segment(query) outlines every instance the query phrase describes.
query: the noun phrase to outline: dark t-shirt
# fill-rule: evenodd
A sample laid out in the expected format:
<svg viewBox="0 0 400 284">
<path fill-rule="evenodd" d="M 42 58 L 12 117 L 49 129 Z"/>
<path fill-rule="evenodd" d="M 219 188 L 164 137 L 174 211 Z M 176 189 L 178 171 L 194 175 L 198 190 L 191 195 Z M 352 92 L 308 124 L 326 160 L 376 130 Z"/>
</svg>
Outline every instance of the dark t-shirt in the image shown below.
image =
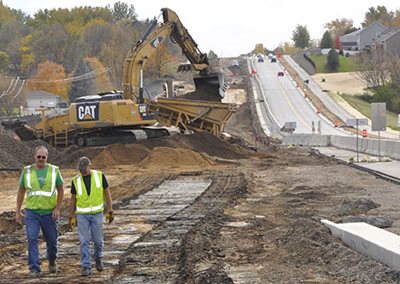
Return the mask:
<svg viewBox="0 0 400 284">
<path fill-rule="evenodd" d="M 88 176 L 83 176 L 82 175 L 83 179 L 87 192 L 88 196 L 90 195 L 91 185 L 91 175 L 86 175 Z M 102 175 L 102 181 L 103 187 L 104 189 L 108 188 L 108 183 L 106 178 L 103 172 Z M 77 195 L 76 194 L 76 190 L 75 186 L 73 182 L 71 182 L 71 194 Z"/>
</svg>

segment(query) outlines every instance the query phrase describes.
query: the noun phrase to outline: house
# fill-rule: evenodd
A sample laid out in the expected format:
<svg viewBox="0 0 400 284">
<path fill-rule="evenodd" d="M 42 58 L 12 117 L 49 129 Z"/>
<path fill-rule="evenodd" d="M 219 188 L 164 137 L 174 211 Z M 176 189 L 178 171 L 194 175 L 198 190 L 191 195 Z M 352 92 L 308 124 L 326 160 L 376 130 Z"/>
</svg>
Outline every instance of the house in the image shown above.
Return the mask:
<svg viewBox="0 0 400 284">
<path fill-rule="evenodd" d="M 379 22 L 376 21 L 371 24 L 363 29 L 355 31 L 351 33 L 344 35 L 340 37 L 340 42 L 343 50 L 363 50 L 372 48 L 378 36 L 382 34 L 382 33 L 388 28 Z"/>
<path fill-rule="evenodd" d="M 383 51 L 386 55 L 400 55 L 400 27 L 390 27 L 378 35 L 376 40 L 374 44 L 374 47 L 378 49 Z"/>
<path fill-rule="evenodd" d="M 24 110 L 24 115 L 37 114 L 41 112 L 37 109 L 44 108 L 50 108 L 50 109 L 58 107 L 63 101 L 61 97 L 51 93 L 44 91 L 35 91 L 28 93 L 26 96 L 26 107 Z"/>
<path fill-rule="evenodd" d="M 51 93 L 44 91 L 33 91 L 35 92 L 28 93 L 26 96 L 26 104 L 27 108 L 53 108 L 57 106 L 62 101 L 61 97 Z"/>
</svg>

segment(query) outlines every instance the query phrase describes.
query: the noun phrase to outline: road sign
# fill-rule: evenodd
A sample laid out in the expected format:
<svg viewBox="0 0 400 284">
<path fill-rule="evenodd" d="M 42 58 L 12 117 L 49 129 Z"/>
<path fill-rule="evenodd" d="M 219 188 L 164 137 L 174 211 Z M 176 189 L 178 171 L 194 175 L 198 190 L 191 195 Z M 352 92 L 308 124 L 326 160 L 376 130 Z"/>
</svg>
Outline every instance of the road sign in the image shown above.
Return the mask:
<svg viewBox="0 0 400 284">
<path fill-rule="evenodd" d="M 346 125 L 349 126 L 353 126 L 353 127 L 358 125 L 359 126 L 364 126 L 368 125 L 368 119 L 364 118 L 355 118 L 353 119 L 347 119 L 346 121 Z"/>
<path fill-rule="evenodd" d="M 372 112 L 372 131 L 385 131 L 386 129 L 386 103 L 373 103 L 371 104 Z"/>
</svg>

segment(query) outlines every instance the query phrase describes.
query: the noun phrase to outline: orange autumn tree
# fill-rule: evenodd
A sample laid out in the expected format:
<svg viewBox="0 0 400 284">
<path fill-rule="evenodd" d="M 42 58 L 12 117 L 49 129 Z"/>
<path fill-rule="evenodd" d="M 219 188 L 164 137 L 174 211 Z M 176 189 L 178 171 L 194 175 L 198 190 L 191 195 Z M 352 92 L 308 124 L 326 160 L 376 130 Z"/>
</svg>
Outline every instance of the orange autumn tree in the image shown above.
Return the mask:
<svg viewBox="0 0 400 284">
<path fill-rule="evenodd" d="M 33 90 L 41 90 L 49 92 L 57 95 L 67 100 L 67 92 L 71 81 L 65 78 L 64 66 L 48 61 L 47 61 L 39 64 L 37 72 L 35 76 L 28 80 L 28 87 Z"/>
<path fill-rule="evenodd" d="M 95 75 L 96 82 L 97 92 L 101 92 L 110 91 L 114 89 L 114 88 L 111 82 L 110 83 L 110 78 L 108 69 L 96 58 L 92 57 L 88 57 L 84 59 L 90 64 L 93 74 L 94 77 Z"/>
</svg>

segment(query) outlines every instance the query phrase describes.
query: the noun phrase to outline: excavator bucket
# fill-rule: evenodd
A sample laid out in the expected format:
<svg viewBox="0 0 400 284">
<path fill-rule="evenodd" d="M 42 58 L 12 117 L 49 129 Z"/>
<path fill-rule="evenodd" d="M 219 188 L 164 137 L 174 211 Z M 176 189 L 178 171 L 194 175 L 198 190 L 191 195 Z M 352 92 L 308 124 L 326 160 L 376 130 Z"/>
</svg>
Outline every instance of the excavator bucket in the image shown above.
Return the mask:
<svg viewBox="0 0 400 284">
<path fill-rule="evenodd" d="M 224 75 L 221 73 L 210 73 L 212 74 L 194 76 L 195 91 L 181 96 L 182 98 L 187 99 L 206 101 L 216 101 L 220 102 L 223 97 L 224 97 L 227 86 Z"/>
</svg>

